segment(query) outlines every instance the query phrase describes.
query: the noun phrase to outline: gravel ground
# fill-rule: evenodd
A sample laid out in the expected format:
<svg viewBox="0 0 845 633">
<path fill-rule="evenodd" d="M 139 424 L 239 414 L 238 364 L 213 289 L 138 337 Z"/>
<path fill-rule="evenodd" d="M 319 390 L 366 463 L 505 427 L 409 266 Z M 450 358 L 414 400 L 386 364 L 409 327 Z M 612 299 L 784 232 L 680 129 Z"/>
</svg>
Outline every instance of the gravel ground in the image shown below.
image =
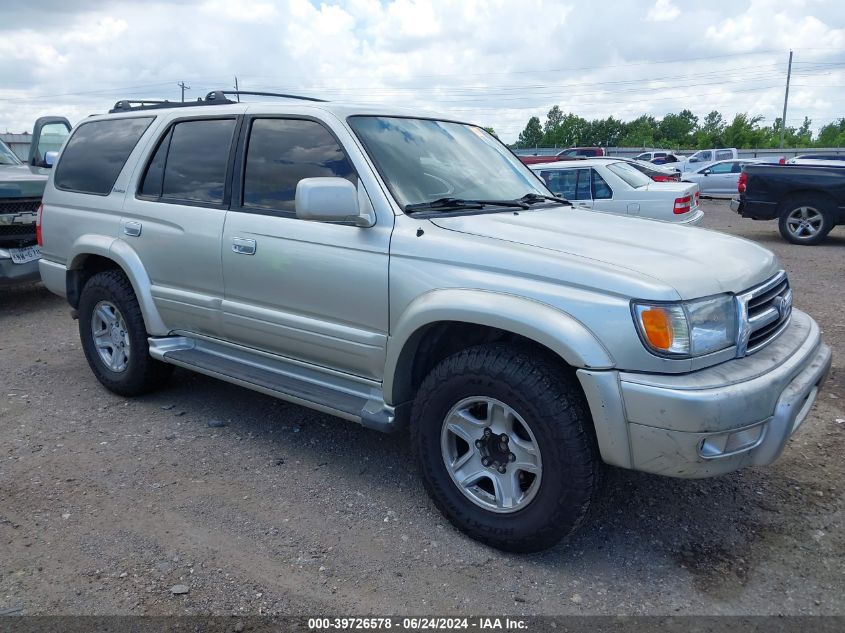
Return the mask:
<svg viewBox="0 0 845 633">
<path fill-rule="evenodd" d="M 337 419 L 179 369 L 166 390 L 129 401 L 101 389 L 86 365 L 67 306 L 39 285 L 2 290 L 0 305 L 0 610 L 21 608 L 24 614 L 363 614 L 600 614 L 844 614 L 843 454 L 845 432 L 845 227 L 837 227 L 822 247 L 797 247 L 781 241 L 774 223 L 739 219 L 723 202 L 705 202 L 706 226 L 758 241 L 777 252 L 791 276 L 797 303 L 821 323 L 826 341 L 834 347 L 834 372 L 806 424 L 774 465 L 701 481 L 675 480 L 619 470 L 609 472 L 605 496 L 581 531 L 566 543 L 536 556 L 508 555 L 480 545 L 452 529 L 429 501 L 410 462 L 406 435 L 385 436 Z"/>
</svg>

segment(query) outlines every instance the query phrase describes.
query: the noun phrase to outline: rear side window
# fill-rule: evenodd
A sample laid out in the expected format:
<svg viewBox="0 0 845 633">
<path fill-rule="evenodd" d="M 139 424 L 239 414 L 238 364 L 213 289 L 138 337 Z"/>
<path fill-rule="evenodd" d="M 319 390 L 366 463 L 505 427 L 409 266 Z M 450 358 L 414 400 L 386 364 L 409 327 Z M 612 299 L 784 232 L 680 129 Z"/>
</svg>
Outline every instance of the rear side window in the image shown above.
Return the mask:
<svg viewBox="0 0 845 633">
<path fill-rule="evenodd" d="M 224 200 L 226 177 L 236 120 L 232 119 L 206 119 L 176 122 L 161 139 L 148 165 L 138 191 L 140 195 L 156 198 L 162 201 L 194 203 L 222 204 Z"/>
<path fill-rule="evenodd" d="M 593 184 L 593 199 L 612 199 L 612 190 L 605 180 L 601 176 L 595 169 L 592 170 Z"/>
<path fill-rule="evenodd" d="M 63 190 L 101 195 L 109 195 L 130 154 L 154 118 L 152 117 L 99 120 L 81 124 L 75 131 L 65 147 L 55 173 L 55 186 Z"/>
<path fill-rule="evenodd" d="M 716 151 L 716 160 L 724 160 L 729 159 L 733 157 L 733 153 L 731 151 L 727 150 L 722 150 L 724 151 Z"/>
<path fill-rule="evenodd" d="M 589 200 L 591 197 L 590 169 L 568 169 L 564 170 L 545 171 L 541 172 L 541 177 L 546 183 L 549 189 L 555 194 L 571 200 Z"/>
<path fill-rule="evenodd" d="M 332 134 L 322 125 L 314 121 L 295 119 L 255 119 L 252 125 L 248 144 L 243 185 L 243 206 L 290 212 L 295 212 L 295 193 L 298 182 L 304 178 L 317 177 L 341 177 L 357 183 L 355 172 L 344 151 Z"/>
</svg>

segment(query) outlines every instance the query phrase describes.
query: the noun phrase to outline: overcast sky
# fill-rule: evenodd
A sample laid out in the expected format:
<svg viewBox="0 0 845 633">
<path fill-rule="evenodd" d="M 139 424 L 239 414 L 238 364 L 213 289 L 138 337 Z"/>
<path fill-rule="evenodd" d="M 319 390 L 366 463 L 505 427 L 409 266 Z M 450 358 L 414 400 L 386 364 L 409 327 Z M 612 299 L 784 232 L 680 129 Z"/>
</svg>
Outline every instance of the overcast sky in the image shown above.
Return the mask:
<svg viewBox="0 0 845 633">
<path fill-rule="evenodd" d="M 687 107 L 701 118 L 714 108 L 731 118 L 736 111 L 763 115 L 767 124 L 780 115 L 789 47 L 795 50 L 788 124 L 798 126 L 806 114 L 815 127 L 845 115 L 845 0 L 491 0 L 352 0 L 333 2 L 298 0 L 200 0 L 194 1 L 0 0 L 0 131 L 29 131 L 36 116 L 61 113 L 74 123 L 91 113 L 106 111 L 118 98 L 180 98 L 179 80 L 190 85 L 185 98 L 194 99 L 215 88 L 231 88 L 237 74 L 242 89 L 292 91 L 327 98 L 371 103 L 382 102 L 435 111 L 495 128 L 504 141 L 512 142 L 532 115 L 543 117 L 553 104 L 587 118 L 613 116 L 629 119 L 644 113 L 658 116 Z"/>
</svg>

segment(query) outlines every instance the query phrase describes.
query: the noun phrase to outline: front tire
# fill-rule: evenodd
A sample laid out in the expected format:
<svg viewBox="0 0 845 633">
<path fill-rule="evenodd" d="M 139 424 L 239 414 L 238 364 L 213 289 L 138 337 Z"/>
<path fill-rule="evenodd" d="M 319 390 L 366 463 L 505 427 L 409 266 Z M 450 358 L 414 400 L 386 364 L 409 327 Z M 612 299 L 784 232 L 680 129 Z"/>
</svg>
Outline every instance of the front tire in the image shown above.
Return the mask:
<svg viewBox="0 0 845 633">
<path fill-rule="evenodd" d="M 108 270 L 94 275 L 87 281 L 81 293 L 78 311 L 80 340 L 88 363 L 98 380 L 109 390 L 122 396 L 137 396 L 153 390 L 164 384 L 172 373 L 173 367 L 152 358 L 149 354 L 147 335 L 142 313 L 130 282 L 123 272 L 118 270 Z"/>
<path fill-rule="evenodd" d="M 438 508 L 457 528 L 476 539 L 503 550 L 528 553 L 550 547 L 575 530 L 583 520 L 599 486 L 601 464 L 585 400 L 576 379 L 561 364 L 538 349 L 505 344 L 487 344 L 461 351 L 438 364 L 423 382 L 414 401 L 411 424 L 412 447 L 426 487 Z"/>
<path fill-rule="evenodd" d="M 779 218 L 779 230 L 783 238 L 791 243 L 801 245 L 815 245 L 823 241 L 833 227 L 832 213 L 829 207 L 829 203 L 823 196 L 809 195 L 790 197 L 783 203 Z"/>
</svg>

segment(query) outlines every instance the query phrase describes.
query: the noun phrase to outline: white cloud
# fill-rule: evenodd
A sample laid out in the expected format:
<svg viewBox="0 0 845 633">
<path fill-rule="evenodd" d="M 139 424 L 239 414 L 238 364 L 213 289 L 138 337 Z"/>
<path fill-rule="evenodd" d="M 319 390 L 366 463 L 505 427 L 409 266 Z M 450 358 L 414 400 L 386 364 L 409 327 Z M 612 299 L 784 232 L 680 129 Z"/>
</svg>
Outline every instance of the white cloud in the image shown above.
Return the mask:
<svg viewBox="0 0 845 633">
<path fill-rule="evenodd" d="M 647 20 L 655 22 L 671 21 L 676 19 L 681 14 L 681 10 L 672 3 L 672 0 L 657 0 L 647 15 Z"/>
<path fill-rule="evenodd" d="M 236 73 L 243 89 L 297 92 L 335 99 L 391 104 L 447 114 L 494 127 L 504 139 L 512 142 L 532 114 L 542 118 L 553 104 L 588 118 L 609 116 L 632 118 L 644 113 L 659 116 L 688 107 L 701 117 L 716 108 L 728 118 L 745 111 L 772 119 L 780 114 L 787 47 L 796 48 L 790 119 L 798 122 L 807 114 L 818 124 L 842 115 L 845 75 L 845 2 L 834 0 L 710 0 L 706 3 L 682 3 L 660 0 L 649 6 L 638 0 L 613 0 L 612 9 L 599 14 L 581 0 L 343 0 L 244 0 L 162 0 L 140 3 L 127 0 L 46 0 L 31 10 L 25 2 L 4 7 L 0 34 L 0 130 L 24 131 L 40 114 L 63 114 L 76 121 L 93 112 L 104 111 L 120 98 L 179 98 L 178 80 L 189 83 L 191 100 L 210 90 L 232 86 Z"/>
</svg>

